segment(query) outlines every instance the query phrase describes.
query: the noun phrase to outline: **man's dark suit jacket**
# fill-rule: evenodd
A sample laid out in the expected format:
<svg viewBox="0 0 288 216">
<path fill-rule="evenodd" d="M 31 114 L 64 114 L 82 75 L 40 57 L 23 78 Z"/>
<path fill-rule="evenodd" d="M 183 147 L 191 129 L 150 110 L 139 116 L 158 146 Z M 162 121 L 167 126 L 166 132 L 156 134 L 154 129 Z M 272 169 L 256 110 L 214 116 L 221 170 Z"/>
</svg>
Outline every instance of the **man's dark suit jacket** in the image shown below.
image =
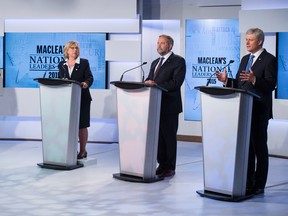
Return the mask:
<svg viewBox="0 0 288 216">
<path fill-rule="evenodd" d="M 239 68 L 236 77 L 236 82 L 233 83 L 234 87 L 243 89 L 248 90 L 255 93 L 261 97 L 260 100 L 255 98 L 253 102 L 253 110 L 260 114 L 261 113 L 268 118 L 272 118 L 272 92 L 275 88 L 277 81 L 277 61 L 275 57 L 264 49 L 256 61 L 251 68 L 253 73 L 256 77 L 256 82 L 254 86 L 251 82 L 241 82 L 239 79 L 240 71 L 241 73 L 245 69 L 249 59 L 250 54 L 244 56 L 241 60 Z M 227 85 L 227 86 L 231 86 L 231 83 Z"/>
<path fill-rule="evenodd" d="M 161 114 L 178 114 L 182 112 L 181 86 L 185 78 L 186 66 L 185 59 L 178 55 L 172 53 L 169 57 L 164 63 L 157 74 L 157 76 L 153 79 L 155 68 L 158 62 L 159 62 L 159 58 L 152 62 L 149 74 L 146 80 L 153 80 L 161 87 L 169 91 L 162 93 L 161 109 Z"/>
</svg>

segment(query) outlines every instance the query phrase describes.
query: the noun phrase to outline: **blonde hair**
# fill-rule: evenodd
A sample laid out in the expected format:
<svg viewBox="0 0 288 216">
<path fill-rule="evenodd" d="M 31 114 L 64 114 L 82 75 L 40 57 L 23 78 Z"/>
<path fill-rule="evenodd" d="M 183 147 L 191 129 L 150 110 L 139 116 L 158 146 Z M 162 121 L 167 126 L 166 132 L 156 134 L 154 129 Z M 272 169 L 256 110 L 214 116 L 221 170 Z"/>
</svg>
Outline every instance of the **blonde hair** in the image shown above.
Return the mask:
<svg viewBox="0 0 288 216">
<path fill-rule="evenodd" d="M 77 51 L 77 58 L 80 54 L 80 49 L 79 45 L 77 41 L 72 41 L 74 40 L 67 42 L 64 47 L 64 56 L 67 60 L 69 56 L 68 57 L 68 52 L 69 48 L 74 47 L 72 46 L 76 46 L 78 48 Z"/>
</svg>

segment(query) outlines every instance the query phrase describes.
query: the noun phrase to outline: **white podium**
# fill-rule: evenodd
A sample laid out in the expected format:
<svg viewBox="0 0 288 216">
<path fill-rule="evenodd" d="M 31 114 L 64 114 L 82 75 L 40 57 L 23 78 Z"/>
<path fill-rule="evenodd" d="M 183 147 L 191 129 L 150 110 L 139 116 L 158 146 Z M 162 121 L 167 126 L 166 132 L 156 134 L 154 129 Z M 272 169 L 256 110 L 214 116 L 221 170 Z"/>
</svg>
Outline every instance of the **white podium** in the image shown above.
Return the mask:
<svg viewBox="0 0 288 216">
<path fill-rule="evenodd" d="M 84 165 L 77 162 L 77 151 L 78 141 L 79 121 L 80 109 L 81 91 L 81 87 L 79 82 L 71 80 L 63 79 L 36 78 L 35 80 L 40 84 L 40 97 L 41 119 L 42 133 L 43 159 L 43 163 L 39 163 L 38 166 L 45 168 L 65 170 L 70 170 L 81 167 Z"/>
<path fill-rule="evenodd" d="M 142 182 L 149 183 L 161 180 L 164 180 L 156 175 L 158 140 L 161 102 L 162 91 L 165 90 L 158 87 L 158 86 L 135 82 L 114 81 L 116 82 L 110 82 L 117 87 L 117 107 L 118 117 L 119 145 L 120 167 L 120 173 L 113 174 L 113 177 L 122 180 L 136 182 Z"/>
<path fill-rule="evenodd" d="M 202 134 L 203 154 L 204 187 L 204 191 L 196 191 L 199 195 L 211 198 L 227 201 L 238 201 L 249 198 L 246 194 L 246 185 L 249 147 L 251 120 L 252 113 L 253 97 L 259 97 L 250 92 L 244 90 L 222 87 L 211 87 L 201 86 L 195 88 L 201 91 Z"/>
</svg>

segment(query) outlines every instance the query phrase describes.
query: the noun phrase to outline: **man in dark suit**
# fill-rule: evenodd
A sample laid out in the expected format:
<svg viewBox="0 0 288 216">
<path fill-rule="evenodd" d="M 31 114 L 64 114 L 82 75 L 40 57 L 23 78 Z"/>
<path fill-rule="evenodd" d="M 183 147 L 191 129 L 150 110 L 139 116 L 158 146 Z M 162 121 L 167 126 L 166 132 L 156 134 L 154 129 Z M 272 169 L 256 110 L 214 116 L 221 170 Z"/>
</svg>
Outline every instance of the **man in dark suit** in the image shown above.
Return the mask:
<svg viewBox="0 0 288 216">
<path fill-rule="evenodd" d="M 173 39 L 167 35 L 160 35 L 157 44 L 157 51 L 160 55 L 160 57 L 152 62 L 149 75 L 144 83 L 159 85 L 169 91 L 162 93 L 160 119 L 158 149 L 157 160 L 159 165 L 156 171 L 156 175 L 163 177 L 175 176 L 177 147 L 177 136 L 179 113 L 183 112 L 182 111 L 181 86 L 185 78 L 186 68 L 185 59 L 180 56 L 175 54 L 171 51 L 173 47 L 174 43 Z"/>
<path fill-rule="evenodd" d="M 224 82 L 227 86 L 239 88 L 251 91 L 260 96 L 260 100 L 254 97 L 253 103 L 250 140 L 247 179 L 247 194 L 260 194 L 264 193 L 264 189 L 267 181 L 269 160 L 267 141 L 267 131 L 269 119 L 272 119 L 272 92 L 275 88 L 277 80 L 277 61 L 275 57 L 262 48 L 264 41 L 264 34 L 262 30 L 257 28 L 251 28 L 246 33 L 246 48 L 249 53 L 242 58 L 240 64 L 236 77 L 236 79 L 227 79 L 226 70 L 222 73 L 218 72 L 216 74 L 218 80 Z M 252 67 L 249 62 L 251 58 Z"/>
</svg>

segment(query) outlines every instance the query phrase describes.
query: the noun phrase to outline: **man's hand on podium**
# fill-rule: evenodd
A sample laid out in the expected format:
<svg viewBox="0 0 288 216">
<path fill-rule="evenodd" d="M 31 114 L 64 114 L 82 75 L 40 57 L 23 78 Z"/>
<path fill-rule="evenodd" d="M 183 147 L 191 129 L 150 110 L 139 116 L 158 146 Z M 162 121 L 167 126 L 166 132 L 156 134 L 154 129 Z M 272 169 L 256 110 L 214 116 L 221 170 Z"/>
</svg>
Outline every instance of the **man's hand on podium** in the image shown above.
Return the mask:
<svg viewBox="0 0 288 216">
<path fill-rule="evenodd" d="M 84 89 L 88 88 L 88 84 L 85 82 L 81 82 L 82 89 L 83 87 Z"/>
<path fill-rule="evenodd" d="M 144 82 L 146 83 L 144 84 L 156 85 L 158 84 L 154 81 L 152 80 L 148 80 Z"/>
</svg>

